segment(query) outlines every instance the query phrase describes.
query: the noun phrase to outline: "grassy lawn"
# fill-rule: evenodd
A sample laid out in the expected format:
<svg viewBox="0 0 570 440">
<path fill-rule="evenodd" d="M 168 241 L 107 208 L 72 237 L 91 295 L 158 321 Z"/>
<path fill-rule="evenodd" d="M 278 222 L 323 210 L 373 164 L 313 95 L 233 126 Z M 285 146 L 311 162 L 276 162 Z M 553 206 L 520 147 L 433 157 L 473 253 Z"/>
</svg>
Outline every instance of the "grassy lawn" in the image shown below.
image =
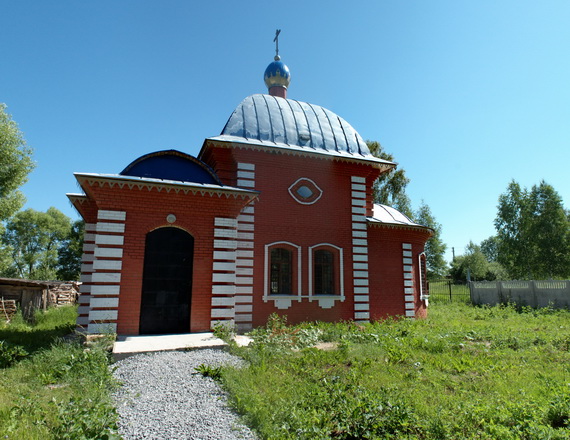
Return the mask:
<svg viewBox="0 0 570 440">
<path fill-rule="evenodd" d="M 114 383 L 108 367 L 107 353 L 101 345 L 87 349 L 77 342 L 64 342 L 61 338 L 72 333 L 75 326 L 76 307 L 63 307 L 37 313 L 34 324 L 25 323 L 19 315 L 11 323 L 0 322 L 0 438 L 11 439 L 98 439 L 113 438 L 112 431 L 116 424 L 116 414 L 110 400 L 109 392 Z"/>
<path fill-rule="evenodd" d="M 570 439 L 570 312 L 546 309 L 518 311 L 511 307 L 478 308 L 463 304 L 435 304 L 426 320 L 394 320 L 362 326 L 351 324 L 309 324 L 288 328 L 281 319 L 273 319 L 264 330 L 254 331 L 254 344 L 248 348 L 233 348 L 250 362 L 250 366 L 240 370 L 228 368 L 223 370 L 222 379 L 236 407 L 265 439 Z M 308 347 L 320 341 L 329 342 L 333 349 L 326 351 Z"/>
<path fill-rule="evenodd" d="M 478 308 L 459 303 L 433 305 L 427 320 L 393 320 L 362 326 L 351 324 L 311 324 L 289 327 L 279 318 L 270 319 L 267 328 L 254 331 L 254 342 L 249 348 L 232 348 L 249 361 L 249 366 L 241 369 L 224 368 L 222 372 L 223 385 L 230 391 L 233 402 L 249 423 L 266 439 L 570 439 L 570 312 L 547 309 L 518 311 L 511 307 Z M 39 313 L 33 326 L 18 319 L 7 325 L 0 322 L 0 439 L 113 439 L 117 419 L 109 395 L 114 383 L 108 368 L 108 355 L 102 347 L 85 348 L 78 343 L 63 342 L 61 338 L 73 330 L 76 310 L 71 307 Z M 325 350 L 310 348 L 317 343 L 328 343 Z"/>
</svg>

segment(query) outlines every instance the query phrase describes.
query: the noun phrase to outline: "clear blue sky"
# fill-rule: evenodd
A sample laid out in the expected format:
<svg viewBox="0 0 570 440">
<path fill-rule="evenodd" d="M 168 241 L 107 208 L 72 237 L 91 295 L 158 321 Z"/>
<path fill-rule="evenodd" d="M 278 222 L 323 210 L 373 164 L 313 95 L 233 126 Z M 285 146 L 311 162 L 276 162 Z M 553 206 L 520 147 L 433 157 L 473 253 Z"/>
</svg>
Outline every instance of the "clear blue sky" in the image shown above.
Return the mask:
<svg viewBox="0 0 570 440">
<path fill-rule="evenodd" d="M 512 178 L 528 188 L 544 179 L 560 193 L 568 209 L 570 202 L 569 153 L 570 139 L 570 2 L 564 1 L 345 1 L 309 2 L 146 0 L 54 1 L 0 0 L 0 95 L 34 151 L 37 167 L 23 188 L 29 207 L 42 211 L 53 205 L 75 219 L 79 217 L 64 195 L 78 190 L 72 172 L 116 173 L 140 155 L 163 149 L 178 149 L 196 156 L 205 138 L 219 134 L 234 108 L 249 94 L 266 92 L 262 74 L 274 55 L 274 29 L 281 28 L 280 54 L 293 75 L 288 97 L 324 106 L 350 122 L 363 138 L 379 141 L 396 159 L 412 181 L 407 189 L 415 209 L 424 199 L 443 228 L 443 240 L 460 255 L 470 239 L 477 243 L 493 234 L 497 200 Z"/>
</svg>

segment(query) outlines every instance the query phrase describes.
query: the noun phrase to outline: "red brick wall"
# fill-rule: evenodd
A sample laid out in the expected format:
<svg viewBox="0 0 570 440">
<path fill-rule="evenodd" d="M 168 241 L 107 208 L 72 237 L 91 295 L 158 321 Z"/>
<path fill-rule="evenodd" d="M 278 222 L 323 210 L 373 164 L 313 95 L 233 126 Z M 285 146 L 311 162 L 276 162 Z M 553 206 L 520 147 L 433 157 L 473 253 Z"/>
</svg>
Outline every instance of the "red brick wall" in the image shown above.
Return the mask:
<svg viewBox="0 0 570 440">
<path fill-rule="evenodd" d="M 217 170 L 229 169 L 234 164 L 239 162 L 255 164 L 255 189 L 262 192 L 255 206 L 255 242 L 253 326 L 264 325 L 269 314 L 274 313 L 287 316 L 290 323 L 319 320 L 326 321 L 349 320 L 354 319 L 352 272 L 352 245 L 351 176 L 366 177 L 369 188 L 380 172 L 369 165 L 349 163 L 337 160 L 281 154 L 276 149 L 274 153 L 245 148 L 234 148 L 214 147 L 204 156 L 211 161 L 210 165 Z M 336 301 L 334 307 L 327 309 L 321 308 L 317 301 L 310 302 L 306 297 L 300 302 L 294 300 L 290 308 L 281 310 L 276 308 L 273 301 L 263 302 L 265 275 L 264 259 L 265 245 L 279 241 L 286 241 L 301 246 L 302 258 L 302 295 L 308 295 L 308 248 L 320 243 L 330 243 L 343 249 L 344 259 L 344 302 Z M 313 205 L 303 205 L 293 199 L 287 189 L 300 178 L 310 178 L 323 192 L 321 198 Z M 371 192 L 369 191 L 367 211 L 371 213 L 372 207 Z M 401 261 L 401 248 L 399 255 Z"/>
<path fill-rule="evenodd" d="M 194 237 L 194 259 L 190 325 L 189 332 L 208 331 L 210 327 L 210 318 L 214 222 L 214 217 L 236 217 L 247 201 L 241 198 L 212 195 L 196 195 L 162 191 L 158 192 L 156 188 L 151 189 L 134 187 L 130 190 L 126 185 L 122 189 L 115 185 L 112 189 L 107 185 L 100 186 L 96 181 L 91 187 L 90 191 L 96 199 L 99 209 L 126 211 L 126 222 L 123 251 L 117 333 L 122 334 L 138 334 L 141 298 L 145 240 L 148 232 L 160 227 L 174 226 L 184 229 Z M 172 226 L 166 220 L 167 214 L 173 214 L 178 218 Z"/>
<path fill-rule="evenodd" d="M 404 301 L 404 279 L 402 247 L 402 243 L 410 243 L 412 247 L 412 257 L 415 309 L 416 317 L 426 317 L 426 311 L 424 302 L 420 300 L 420 282 L 418 266 L 418 256 L 424 249 L 425 242 L 429 237 L 427 233 L 423 231 L 382 226 L 373 226 L 368 228 L 369 245 L 370 307 L 372 320 L 382 319 L 388 316 L 398 315 L 405 316 Z"/>
</svg>

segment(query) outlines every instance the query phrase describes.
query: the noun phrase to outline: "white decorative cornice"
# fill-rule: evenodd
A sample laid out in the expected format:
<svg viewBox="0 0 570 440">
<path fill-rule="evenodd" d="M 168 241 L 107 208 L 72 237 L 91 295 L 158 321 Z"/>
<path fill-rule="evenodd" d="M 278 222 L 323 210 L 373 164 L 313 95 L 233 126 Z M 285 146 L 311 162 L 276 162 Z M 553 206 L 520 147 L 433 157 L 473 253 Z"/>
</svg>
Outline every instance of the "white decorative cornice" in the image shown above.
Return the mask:
<svg viewBox="0 0 570 440">
<path fill-rule="evenodd" d="M 178 193 L 215 197 L 213 196 L 231 198 L 253 199 L 260 195 L 258 191 L 244 189 L 235 187 L 210 184 L 166 180 L 151 178 L 145 178 L 130 176 L 126 176 L 115 174 L 79 173 L 73 173 L 82 187 L 85 185 L 93 186 L 97 182 L 101 187 L 107 185 L 111 188 L 117 187 L 121 189 L 123 188 L 143 190 L 162 192 L 180 194 Z"/>
<path fill-rule="evenodd" d="M 78 203 L 83 204 L 89 200 L 88 196 L 86 194 L 76 193 L 67 193 L 66 195 L 73 205 L 76 202 L 80 202 Z"/>
<path fill-rule="evenodd" d="M 384 172 L 395 167 L 395 164 L 379 159 L 370 159 L 354 157 L 349 155 L 342 155 L 339 153 L 334 154 L 326 152 L 316 151 L 308 151 L 304 148 L 284 145 L 268 142 L 263 144 L 255 143 L 240 142 L 228 136 L 220 136 L 206 139 L 200 155 L 205 151 L 205 147 L 209 147 L 215 145 L 225 148 L 235 148 L 266 152 L 269 153 L 328 160 L 371 166 Z"/>
</svg>

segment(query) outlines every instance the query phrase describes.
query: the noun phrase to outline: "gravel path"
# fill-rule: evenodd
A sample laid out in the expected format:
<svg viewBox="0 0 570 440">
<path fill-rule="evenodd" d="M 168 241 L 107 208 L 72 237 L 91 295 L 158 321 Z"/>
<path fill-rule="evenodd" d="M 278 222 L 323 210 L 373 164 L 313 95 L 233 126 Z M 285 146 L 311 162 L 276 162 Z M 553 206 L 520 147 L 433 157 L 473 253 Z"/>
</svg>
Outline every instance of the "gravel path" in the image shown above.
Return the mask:
<svg viewBox="0 0 570 440">
<path fill-rule="evenodd" d="M 123 384 L 114 396 L 120 418 L 119 423 L 119 432 L 125 440 L 134 439 L 175 439 L 210 440 L 257 439 L 252 431 L 241 423 L 238 417 L 227 405 L 226 394 L 215 381 L 200 374 L 194 374 L 194 368 L 201 364 L 214 366 L 226 364 L 241 365 L 242 360 L 220 349 L 204 349 L 191 351 L 176 351 L 149 353 L 132 356 L 116 363 L 114 376 Z"/>
</svg>

